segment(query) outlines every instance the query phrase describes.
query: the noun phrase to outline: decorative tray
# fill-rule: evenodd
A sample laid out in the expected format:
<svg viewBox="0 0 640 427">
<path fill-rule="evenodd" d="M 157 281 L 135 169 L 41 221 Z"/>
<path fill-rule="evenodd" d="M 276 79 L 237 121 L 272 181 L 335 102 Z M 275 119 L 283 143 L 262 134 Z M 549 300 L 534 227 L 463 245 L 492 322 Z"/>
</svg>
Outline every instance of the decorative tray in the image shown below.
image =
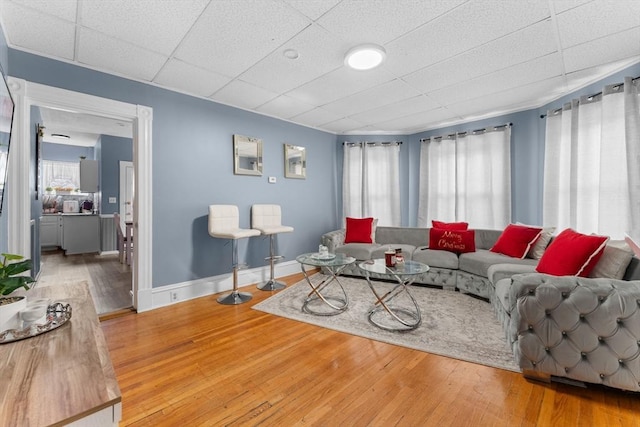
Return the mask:
<svg viewBox="0 0 640 427">
<path fill-rule="evenodd" d="M 56 329 L 64 324 L 71 319 L 72 313 L 71 305 L 58 302 L 48 306 L 46 313 L 43 317 L 27 325 L 22 329 L 11 329 L 0 332 L 0 344 L 12 342 L 36 336 L 50 331 Z"/>
<path fill-rule="evenodd" d="M 334 254 L 330 253 L 326 254 L 315 253 L 311 255 L 311 258 L 316 260 L 327 261 L 336 258 L 336 254 Z"/>
</svg>

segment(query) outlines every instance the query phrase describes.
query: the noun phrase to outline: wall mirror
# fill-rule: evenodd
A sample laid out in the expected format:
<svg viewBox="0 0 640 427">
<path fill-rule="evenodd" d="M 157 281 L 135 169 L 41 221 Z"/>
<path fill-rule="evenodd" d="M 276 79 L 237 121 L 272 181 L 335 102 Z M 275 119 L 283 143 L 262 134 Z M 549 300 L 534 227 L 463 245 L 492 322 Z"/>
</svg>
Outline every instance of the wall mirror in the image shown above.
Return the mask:
<svg viewBox="0 0 640 427">
<path fill-rule="evenodd" d="M 306 179 L 306 152 L 305 147 L 284 144 L 284 154 L 285 176 L 287 178 Z"/>
<path fill-rule="evenodd" d="M 233 135 L 234 153 L 234 173 L 240 175 L 247 175 L 262 176 L 262 140 L 257 138 L 248 137 L 240 135 Z"/>
</svg>

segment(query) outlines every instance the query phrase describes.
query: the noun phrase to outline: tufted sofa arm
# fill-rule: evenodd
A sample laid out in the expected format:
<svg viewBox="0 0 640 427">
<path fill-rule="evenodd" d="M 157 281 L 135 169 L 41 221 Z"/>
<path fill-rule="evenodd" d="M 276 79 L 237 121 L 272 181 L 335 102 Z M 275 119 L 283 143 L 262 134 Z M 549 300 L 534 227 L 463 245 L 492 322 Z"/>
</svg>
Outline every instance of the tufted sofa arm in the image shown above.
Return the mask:
<svg viewBox="0 0 640 427">
<path fill-rule="evenodd" d="M 336 248 L 344 245 L 345 235 L 346 232 L 344 228 L 326 233 L 321 237 L 321 244 L 327 246 L 330 253 L 334 253 Z"/>
<path fill-rule="evenodd" d="M 507 334 L 513 341 L 514 356 L 525 373 L 533 371 L 534 375 L 544 374 L 569 378 L 580 381 L 600 384 L 625 390 L 640 391 L 640 281 L 627 281 L 608 279 L 594 279 L 575 277 L 558 277 L 535 273 L 513 275 L 509 299 L 516 302 Z"/>
</svg>

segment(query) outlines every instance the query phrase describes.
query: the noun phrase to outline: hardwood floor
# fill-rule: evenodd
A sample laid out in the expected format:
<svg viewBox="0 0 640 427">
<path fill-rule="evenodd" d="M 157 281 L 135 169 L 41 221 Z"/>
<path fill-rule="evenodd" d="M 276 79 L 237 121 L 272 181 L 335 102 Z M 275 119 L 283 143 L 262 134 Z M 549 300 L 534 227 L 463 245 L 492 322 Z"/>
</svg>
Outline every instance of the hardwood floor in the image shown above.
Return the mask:
<svg viewBox="0 0 640 427">
<path fill-rule="evenodd" d="M 101 315 L 112 313 L 131 307 L 131 266 L 119 262 L 117 253 L 105 255 L 89 254 L 69 255 L 65 256 L 62 250 L 44 251 L 42 255 L 42 263 L 40 275 L 38 279 L 38 286 L 59 285 L 64 282 L 86 280 L 89 284 L 89 288 L 95 304 L 97 313 Z"/>
<path fill-rule="evenodd" d="M 216 303 L 216 296 L 203 297 L 150 311 L 102 321 L 102 325 L 123 397 L 123 426 L 296 426 L 301 425 L 330 426 L 640 426 L 640 395 L 596 386 L 585 389 L 558 383 L 547 384 L 528 381 L 519 374 L 408 349 L 333 331 L 253 310 L 252 305 L 270 296 L 271 292 L 258 291 L 255 287 L 249 287 L 254 297 L 250 302 L 237 306 L 224 306 Z M 300 274 L 284 279 L 289 285 L 303 279 Z"/>
</svg>

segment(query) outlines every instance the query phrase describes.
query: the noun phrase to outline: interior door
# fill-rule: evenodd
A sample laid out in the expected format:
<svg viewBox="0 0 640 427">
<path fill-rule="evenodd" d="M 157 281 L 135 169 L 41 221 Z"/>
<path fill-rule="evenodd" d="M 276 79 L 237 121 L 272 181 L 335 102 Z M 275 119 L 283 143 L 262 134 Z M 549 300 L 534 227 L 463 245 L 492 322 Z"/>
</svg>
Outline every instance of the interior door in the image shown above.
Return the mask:
<svg viewBox="0 0 640 427">
<path fill-rule="evenodd" d="M 133 222 L 133 207 L 134 185 L 134 172 L 133 163 L 128 161 L 120 161 L 120 178 L 119 211 L 121 216 L 125 222 Z"/>
</svg>

